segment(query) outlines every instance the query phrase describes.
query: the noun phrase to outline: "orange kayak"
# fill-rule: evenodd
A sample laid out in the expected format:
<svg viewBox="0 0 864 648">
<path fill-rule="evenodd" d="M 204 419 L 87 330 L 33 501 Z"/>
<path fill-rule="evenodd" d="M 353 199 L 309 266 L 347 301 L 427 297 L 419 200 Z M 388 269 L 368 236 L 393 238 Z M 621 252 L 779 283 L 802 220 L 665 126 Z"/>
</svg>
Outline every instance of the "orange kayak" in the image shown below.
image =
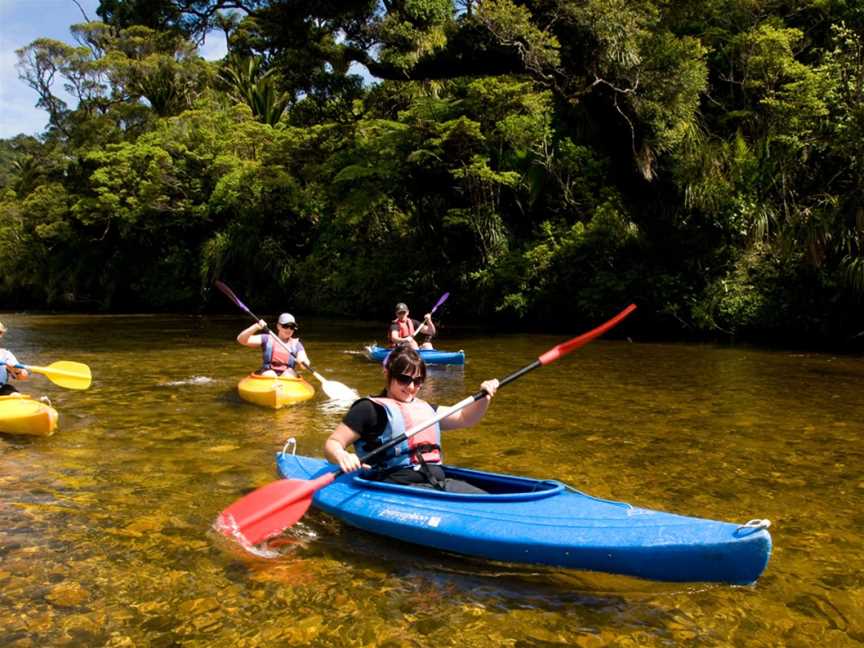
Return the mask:
<svg viewBox="0 0 864 648">
<path fill-rule="evenodd" d="M 266 377 L 255 374 L 251 374 L 238 382 L 238 391 L 241 398 L 246 401 L 269 408 L 278 409 L 286 405 L 291 405 L 312 398 L 315 392 L 315 388 L 301 377 Z"/>
<path fill-rule="evenodd" d="M 43 436 L 50 436 L 56 429 L 58 418 L 58 412 L 48 404 L 22 394 L 13 394 L 5 396 L 0 396 L 0 432 L 12 434 Z"/>
</svg>

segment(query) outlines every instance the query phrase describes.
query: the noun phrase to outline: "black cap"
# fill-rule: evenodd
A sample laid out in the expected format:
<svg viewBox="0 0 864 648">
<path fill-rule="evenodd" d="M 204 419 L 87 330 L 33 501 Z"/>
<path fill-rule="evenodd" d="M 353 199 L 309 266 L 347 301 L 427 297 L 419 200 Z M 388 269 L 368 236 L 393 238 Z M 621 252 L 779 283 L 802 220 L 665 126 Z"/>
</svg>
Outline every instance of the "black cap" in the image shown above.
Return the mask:
<svg viewBox="0 0 864 648">
<path fill-rule="evenodd" d="M 408 312 L 409 309 L 405 303 L 400 302 L 396 304 L 395 311 L 396 313 L 403 312 Z"/>
</svg>

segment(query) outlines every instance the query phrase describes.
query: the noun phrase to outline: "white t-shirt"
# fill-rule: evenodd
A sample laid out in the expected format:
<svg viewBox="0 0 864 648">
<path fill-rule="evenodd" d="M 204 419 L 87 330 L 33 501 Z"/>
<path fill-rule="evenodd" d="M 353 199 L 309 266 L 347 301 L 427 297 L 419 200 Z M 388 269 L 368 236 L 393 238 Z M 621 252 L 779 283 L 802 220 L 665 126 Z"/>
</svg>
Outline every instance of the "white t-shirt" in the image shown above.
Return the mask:
<svg viewBox="0 0 864 648">
<path fill-rule="evenodd" d="M 6 365 L 17 365 L 18 362 L 15 356 L 9 351 L 5 349 L 0 349 L 0 384 L 4 384 L 9 381 L 9 377 Z"/>
</svg>

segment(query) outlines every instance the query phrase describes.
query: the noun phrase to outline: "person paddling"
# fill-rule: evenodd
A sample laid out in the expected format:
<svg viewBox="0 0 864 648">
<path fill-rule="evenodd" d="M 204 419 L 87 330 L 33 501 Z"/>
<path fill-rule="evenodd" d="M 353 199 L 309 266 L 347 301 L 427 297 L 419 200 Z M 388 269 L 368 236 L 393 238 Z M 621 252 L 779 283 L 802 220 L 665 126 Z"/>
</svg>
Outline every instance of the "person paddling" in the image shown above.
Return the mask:
<svg viewBox="0 0 864 648">
<path fill-rule="evenodd" d="M 426 376 L 426 364 L 415 349 L 401 345 L 392 351 L 385 362 L 386 388 L 377 396 L 360 399 L 354 403 L 341 422 L 325 443 L 324 452 L 326 458 L 345 472 L 355 471 L 362 468 L 371 469 L 366 476 L 371 479 L 413 486 L 465 493 L 481 493 L 486 492 L 467 482 L 446 477 L 442 465 L 440 431 L 472 426 L 482 419 L 498 386 L 498 380 L 494 379 L 481 383 L 481 388 L 487 394 L 470 405 L 411 437 L 395 448 L 384 454 L 380 463 L 371 468 L 361 463 L 357 454 L 346 449 L 352 443 L 356 451 L 365 455 L 425 420 L 432 420 L 438 408 L 417 397 Z"/>
<path fill-rule="evenodd" d="M 261 348 L 263 355 L 262 366 L 256 373 L 263 376 L 272 377 L 280 376 L 289 377 L 297 377 L 296 367 L 298 362 L 308 367 L 311 363 L 300 340 L 294 336 L 298 328 L 296 321 L 293 315 L 289 313 L 282 313 L 277 320 L 277 329 L 275 333 L 285 346 L 275 341 L 269 333 L 255 333 L 268 327 L 267 323 L 263 319 L 243 330 L 237 337 L 237 341 L 242 345 L 253 348 Z"/>
<path fill-rule="evenodd" d="M 426 314 L 422 323 L 409 317 L 409 309 L 405 303 L 400 302 L 395 307 L 396 318 L 391 322 L 388 333 L 388 338 L 392 346 L 407 345 L 414 349 L 433 349 L 431 339 L 437 332 L 431 318 L 431 313 Z M 416 334 L 421 334 L 426 336 L 423 342 L 419 345 L 415 337 Z"/>
<path fill-rule="evenodd" d="M 28 370 L 15 366 L 19 363 L 13 353 L 4 348 L 0 348 L 0 396 L 4 396 L 16 393 L 18 393 L 18 389 L 8 381 L 12 379 L 19 380 L 27 380 L 29 376 Z M 0 321 L 0 338 L 4 337 L 7 330 L 6 326 Z"/>
</svg>

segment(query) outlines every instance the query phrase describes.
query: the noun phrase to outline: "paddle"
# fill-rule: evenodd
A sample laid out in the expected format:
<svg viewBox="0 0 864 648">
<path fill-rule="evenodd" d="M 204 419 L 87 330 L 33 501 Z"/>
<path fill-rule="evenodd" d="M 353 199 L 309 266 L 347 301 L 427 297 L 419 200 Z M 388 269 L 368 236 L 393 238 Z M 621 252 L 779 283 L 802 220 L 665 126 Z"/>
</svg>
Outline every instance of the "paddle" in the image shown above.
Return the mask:
<svg viewBox="0 0 864 648">
<path fill-rule="evenodd" d="M 264 486 L 238 500 L 221 512 L 215 526 L 224 534 L 248 545 L 253 545 L 277 534 L 296 523 L 305 513 L 311 504 L 313 494 L 334 481 L 342 473 L 341 469 L 326 473 L 312 480 L 283 479 Z M 614 327 L 636 308 L 635 304 L 631 304 L 617 315 L 597 328 L 556 346 L 542 354 L 533 362 L 510 374 L 499 381 L 499 389 L 538 367 L 546 365 L 582 346 Z M 449 408 L 440 408 L 435 417 L 417 425 L 359 459 L 362 463 L 369 463 L 370 459 L 403 442 L 408 438 L 475 402 L 487 394 L 482 389 Z"/>
<path fill-rule="evenodd" d="M 46 367 L 18 364 L 15 367 L 25 369 L 30 372 L 42 374 L 54 383 L 62 387 L 71 389 L 84 390 L 88 389 L 91 384 L 91 370 L 86 364 L 70 361 L 57 361 Z"/>
<path fill-rule="evenodd" d="M 437 303 L 433 307 L 430 312 L 430 318 L 438 308 L 440 306 L 448 299 L 450 294 L 449 292 L 445 292 L 439 299 Z M 411 337 L 416 337 L 419 333 L 423 325 L 422 323 Z M 429 338 L 431 341 L 431 336 Z"/>
<path fill-rule="evenodd" d="M 355 400 L 360 396 L 356 391 L 339 382 L 327 380 L 310 366 L 303 363 L 298 360 L 296 355 L 281 339 L 268 328 L 263 329 L 290 354 L 299 364 L 311 372 L 316 379 L 320 382 L 323 390 L 331 399 L 340 400 Z M 234 293 L 227 285 L 222 282 L 217 280 L 215 284 L 226 296 L 249 315 L 254 318 L 256 322 L 261 321 Z"/>
</svg>

